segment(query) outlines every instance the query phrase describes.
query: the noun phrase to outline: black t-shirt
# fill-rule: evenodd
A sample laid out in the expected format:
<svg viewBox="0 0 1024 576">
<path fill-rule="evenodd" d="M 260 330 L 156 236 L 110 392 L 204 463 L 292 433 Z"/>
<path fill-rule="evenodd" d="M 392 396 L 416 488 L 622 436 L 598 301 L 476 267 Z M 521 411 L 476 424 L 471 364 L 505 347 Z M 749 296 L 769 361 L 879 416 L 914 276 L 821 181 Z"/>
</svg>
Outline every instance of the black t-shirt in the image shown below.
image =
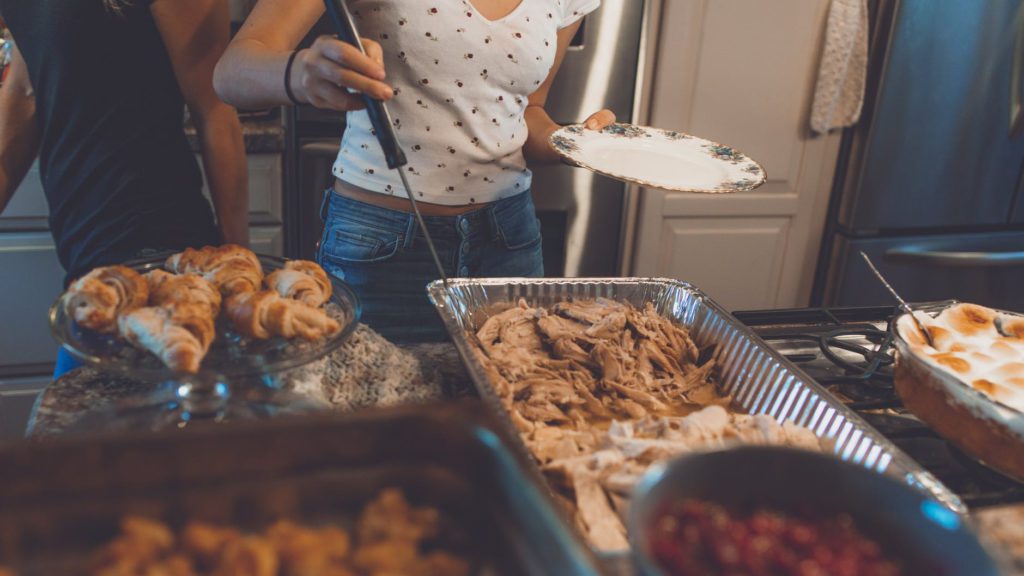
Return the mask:
<svg viewBox="0 0 1024 576">
<path fill-rule="evenodd" d="M 95 266 L 121 262 L 146 249 L 176 249 L 218 242 L 218 236 L 209 204 L 201 193 L 202 177 L 183 130 L 183 98 L 166 51 L 149 9 L 149 0 L 131 0 L 118 15 L 107 10 L 101 0 L 0 0 L 0 11 L 24 57 L 35 93 L 37 120 L 41 129 L 40 174 L 50 209 L 49 222 L 60 260 L 71 280 Z"/>
</svg>

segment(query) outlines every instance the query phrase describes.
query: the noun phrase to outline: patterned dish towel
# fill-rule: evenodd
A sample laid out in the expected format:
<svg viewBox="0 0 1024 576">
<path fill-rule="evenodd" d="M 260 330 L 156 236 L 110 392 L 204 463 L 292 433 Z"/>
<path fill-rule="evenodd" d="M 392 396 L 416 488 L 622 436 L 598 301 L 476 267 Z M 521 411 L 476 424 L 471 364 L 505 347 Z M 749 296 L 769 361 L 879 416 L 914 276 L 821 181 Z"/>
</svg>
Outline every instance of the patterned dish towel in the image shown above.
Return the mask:
<svg viewBox="0 0 1024 576">
<path fill-rule="evenodd" d="M 851 126 L 859 119 L 863 104 L 868 56 L 868 15 L 867 0 L 831 0 L 824 45 L 810 118 L 811 130 L 822 135 L 833 129 Z"/>
</svg>

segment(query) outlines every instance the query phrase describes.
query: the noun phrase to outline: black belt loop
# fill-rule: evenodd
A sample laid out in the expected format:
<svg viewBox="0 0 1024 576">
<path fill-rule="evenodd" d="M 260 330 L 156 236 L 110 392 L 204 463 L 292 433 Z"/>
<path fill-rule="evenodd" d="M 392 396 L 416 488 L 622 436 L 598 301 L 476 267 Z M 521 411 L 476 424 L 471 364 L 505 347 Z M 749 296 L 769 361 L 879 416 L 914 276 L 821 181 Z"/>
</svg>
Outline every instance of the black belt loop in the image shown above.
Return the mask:
<svg viewBox="0 0 1024 576">
<path fill-rule="evenodd" d="M 334 191 L 333 188 L 328 188 L 323 192 L 322 200 L 319 213 L 320 213 L 320 218 L 322 222 L 326 222 L 327 215 L 329 207 L 329 203 L 331 195 Z"/>
</svg>

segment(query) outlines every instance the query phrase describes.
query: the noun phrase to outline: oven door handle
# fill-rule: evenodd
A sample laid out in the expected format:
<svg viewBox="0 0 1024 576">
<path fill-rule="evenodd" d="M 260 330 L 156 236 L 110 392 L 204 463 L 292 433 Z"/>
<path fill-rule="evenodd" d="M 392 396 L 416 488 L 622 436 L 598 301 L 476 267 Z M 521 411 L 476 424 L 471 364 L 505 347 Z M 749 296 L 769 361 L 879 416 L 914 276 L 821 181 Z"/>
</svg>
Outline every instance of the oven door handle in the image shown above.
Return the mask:
<svg viewBox="0 0 1024 576">
<path fill-rule="evenodd" d="M 918 246 L 903 246 L 887 250 L 885 254 L 885 260 L 890 262 L 903 264 L 927 266 L 960 267 L 974 267 L 978 268 L 993 267 L 1004 267 L 1024 265 L 1024 251 L 991 252 L 981 251 L 964 251 L 936 250 Z"/>
</svg>

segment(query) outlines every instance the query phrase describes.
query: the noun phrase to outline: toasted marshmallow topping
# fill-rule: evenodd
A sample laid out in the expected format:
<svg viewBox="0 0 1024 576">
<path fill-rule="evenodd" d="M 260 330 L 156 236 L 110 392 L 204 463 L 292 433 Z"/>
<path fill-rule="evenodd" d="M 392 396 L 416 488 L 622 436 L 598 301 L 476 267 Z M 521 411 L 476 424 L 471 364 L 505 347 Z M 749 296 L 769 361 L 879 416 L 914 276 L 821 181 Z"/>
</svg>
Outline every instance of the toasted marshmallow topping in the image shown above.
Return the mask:
<svg viewBox="0 0 1024 576">
<path fill-rule="evenodd" d="M 929 346 L 917 325 L 908 317 L 901 318 L 898 325 L 899 332 L 909 345 L 912 352 L 944 370 L 985 395 L 1019 411 L 1024 411 L 1024 318 L 1002 315 L 1002 328 L 1010 336 L 1003 336 L 996 328 L 995 321 L 999 313 L 988 308 L 972 304 L 958 304 L 948 308 L 935 318 L 919 312 L 916 316 L 926 328 L 934 343 L 934 347 Z"/>
</svg>

